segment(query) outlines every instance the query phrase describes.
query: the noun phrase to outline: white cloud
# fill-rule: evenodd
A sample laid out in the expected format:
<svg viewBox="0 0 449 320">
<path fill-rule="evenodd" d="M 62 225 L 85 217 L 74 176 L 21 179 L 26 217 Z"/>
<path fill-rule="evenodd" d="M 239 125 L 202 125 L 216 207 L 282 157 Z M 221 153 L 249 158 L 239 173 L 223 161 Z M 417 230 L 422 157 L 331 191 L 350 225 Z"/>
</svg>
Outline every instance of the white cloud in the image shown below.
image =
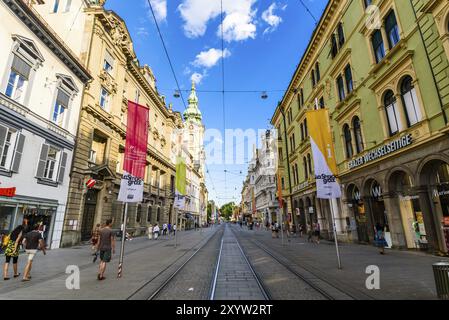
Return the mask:
<svg viewBox="0 0 449 320">
<path fill-rule="evenodd" d="M 212 48 L 208 50 L 200 52 L 196 57 L 195 61 L 192 64 L 197 67 L 211 68 L 212 67 L 216 65 L 219 60 L 223 57 L 225 58 L 230 57 L 231 53 L 227 48 L 223 51 L 219 49 Z"/>
<path fill-rule="evenodd" d="M 197 85 L 201 83 L 204 77 L 207 76 L 206 72 L 202 73 L 194 72 L 196 73 L 193 73 L 191 77 L 191 81 L 193 81 L 196 85 L 197 83 Z"/>
<path fill-rule="evenodd" d="M 255 16 L 256 11 L 251 8 L 257 0 L 233 0 L 223 2 L 223 9 L 225 17 L 223 22 L 224 39 L 227 41 L 238 41 L 245 40 L 249 38 L 255 38 L 256 33 Z M 204 35 L 207 29 L 207 24 L 212 20 L 220 16 L 221 12 L 221 4 L 219 0 L 183 0 L 182 4 L 180 4 L 178 8 L 184 21 L 183 27 L 186 36 L 192 38 L 196 38 Z M 220 26 L 217 34 L 221 37 Z"/>
<path fill-rule="evenodd" d="M 167 0 L 150 0 L 157 21 L 160 22 L 166 21 L 167 17 Z M 147 9 L 148 8 L 149 10 L 149 6 L 147 1 L 145 1 Z M 149 14 L 152 20 L 152 15 L 150 11 Z"/>
<path fill-rule="evenodd" d="M 274 31 L 278 28 L 279 24 L 283 21 L 282 18 L 274 13 L 275 10 L 279 9 L 283 11 L 286 9 L 287 5 L 285 5 L 279 8 L 277 4 L 276 3 L 272 3 L 267 10 L 265 10 L 262 14 L 262 20 L 266 22 L 269 26 L 269 27 L 264 30 L 264 34 L 273 32 Z"/>
<path fill-rule="evenodd" d="M 137 30 L 137 35 L 142 36 L 149 36 L 149 34 L 148 30 L 144 27 L 138 27 Z"/>
</svg>

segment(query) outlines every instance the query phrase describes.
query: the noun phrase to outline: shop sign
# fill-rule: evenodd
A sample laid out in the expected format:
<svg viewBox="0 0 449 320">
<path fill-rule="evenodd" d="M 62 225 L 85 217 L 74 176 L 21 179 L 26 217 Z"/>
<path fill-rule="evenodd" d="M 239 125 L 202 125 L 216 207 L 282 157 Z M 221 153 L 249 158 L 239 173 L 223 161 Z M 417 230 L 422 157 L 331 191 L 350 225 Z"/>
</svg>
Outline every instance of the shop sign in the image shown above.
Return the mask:
<svg viewBox="0 0 449 320">
<path fill-rule="evenodd" d="M 89 189 L 93 188 L 96 183 L 96 180 L 95 180 L 91 178 L 92 179 L 89 179 L 86 183 L 87 188 Z"/>
<path fill-rule="evenodd" d="M 348 166 L 350 170 L 358 167 L 370 162 L 381 158 L 390 154 L 406 147 L 412 144 L 413 141 L 411 133 L 401 137 L 377 148 L 368 152 L 362 156 L 348 162 Z"/>
<path fill-rule="evenodd" d="M 0 196 L 7 197 L 14 197 L 16 192 L 16 188 L 14 187 L 10 187 L 12 188 L 0 188 Z"/>
</svg>

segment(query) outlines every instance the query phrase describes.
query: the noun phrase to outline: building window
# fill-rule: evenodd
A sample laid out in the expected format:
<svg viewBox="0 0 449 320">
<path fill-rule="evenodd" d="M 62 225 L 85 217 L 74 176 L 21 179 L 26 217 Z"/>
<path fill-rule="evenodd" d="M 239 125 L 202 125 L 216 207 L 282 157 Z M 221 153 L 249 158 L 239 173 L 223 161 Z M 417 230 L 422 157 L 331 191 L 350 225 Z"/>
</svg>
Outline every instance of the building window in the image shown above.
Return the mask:
<svg viewBox="0 0 449 320">
<path fill-rule="evenodd" d="M 136 216 L 136 222 L 139 223 L 141 222 L 142 210 L 142 206 L 140 203 L 137 207 Z"/>
<path fill-rule="evenodd" d="M 306 139 L 308 136 L 308 131 L 307 122 L 307 118 L 305 118 L 304 121 L 304 133 Z"/>
<path fill-rule="evenodd" d="M 21 134 L 15 130 L 5 126 L 0 125 L 0 170 L 18 172 L 19 167 L 22 156 L 24 145 L 25 135 Z"/>
<path fill-rule="evenodd" d="M 381 31 L 380 30 L 376 30 L 373 34 L 371 39 L 374 52 L 376 61 L 376 63 L 378 63 L 384 58 L 385 54 L 385 50 Z"/>
<path fill-rule="evenodd" d="M 335 58 L 338 53 L 338 48 L 337 44 L 336 35 L 334 34 L 332 34 L 331 39 L 331 52 L 332 58 Z"/>
<path fill-rule="evenodd" d="M 408 127 L 412 126 L 420 121 L 422 117 L 421 112 L 420 106 L 418 100 L 415 87 L 414 87 L 412 78 L 409 75 L 402 80 L 401 87 L 401 92 L 402 100 L 405 110 Z"/>
<path fill-rule="evenodd" d="M 304 93 L 302 88 L 300 89 L 301 97 L 301 106 L 304 106 Z"/>
<path fill-rule="evenodd" d="M 106 50 L 105 53 L 104 61 L 104 65 L 103 67 L 106 72 L 111 75 L 113 74 L 113 72 L 114 64 L 115 60 L 110 53 Z"/>
<path fill-rule="evenodd" d="M 345 143 L 346 156 L 348 159 L 352 158 L 353 154 L 352 140 L 351 131 L 348 125 L 346 123 L 343 128 L 344 137 Z"/>
<path fill-rule="evenodd" d="M 392 49 L 400 40 L 399 30 L 397 22 L 394 11 L 392 10 L 387 16 L 385 20 L 385 30 L 388 38 L 389 48 Z"/>
<path fill-rule="evenodd" d="M 386 93 L 384 98 L 384 102 L 389 128 L 389 132 L 391 136 L 395 134 L 401 130 L 402 129 L 402 125 L 400 119 L 400 115 L 398 111 L 397 102 L 396 97 L 395 97 L 393 92 L 391 90 Z"/>
<path fill-rule="evenodd" d="M 151 203 L 148 207 L 147 212 L 147 222 L 151 222 L 152 214 L 152 205 Z"/>
<path fill-rule="evenodd" d="M 310 154 L 307 154 L 307 158 L 308 166 L 309 174 L 312 175 L 313 173 L 312 167 L 311 156 Z"/>
<path fill-rule="evenodd" d="M 318 83 L 319 82 L 321 78 L 320 71 L 319 63 L 317 62 L 315 66 L 316 78 L 316 83 Z"/>
<path fill-rule="evenodd" d="M 285 189 L 285 181 L 283 176 L 281 179 L 281 185 L 282 189 Z"/>
<path fill-rule="evenodd" d="M 339 23 L 338 27 L 337 28 L 338 39 L 339 47 L 340 48 L 344 45 L 345 41 L 345 39 L 343 27 L 342 23 Z"/>
<path fill-rule="evenodd" d="M 60 1 L 59 0 L 55 0 L 53 8 L 53 13 L 57 13 L 59 6 Z"/>
<path fill-rule="evenodd" d="M 109 93 L 106 89 L 102 87 L 101 89 L 100 96 L 100 107 L 105 110 L 109 109 L 108 108 L 109 100 Z"/>
<path fill-rule="evenodd" d="M 315 73 L 315 72 L 312 68 L 311 74 L 312 88 L 314 88 L 316 84 Z"/>
<path fill-rule="evenodd" d="M 57 93 L 58 91 L 57 96 L 54 108 L 52 117 L 52 121 L 61 127 L 63 127 L 65 114 L 67 113 L 68 108 L 70 99 L 69 95 L 62 90 L 62 89 L 58 88 Z"/>
<path fill-rule="evenodd" d="M 8 80 L 8 82 L 5 94 L 9 97 L 18 102 L 23 104 L 23 101 L 31 70 L 31 66 L 18 56 L 14 54 L 14 56 Z"/>
<path fill-rule="evenodd" d="M 306 180 L 308 180 L 308 174 L 307 161 L 306 157 L 303 157 L 304 174 Z"/>
<path fill-rule="evenodd" d="M 65 10 L 65 12 L 69 12 L 71 8 L 72 0 L 67 0 Z"/>
<path fill-rule="evenodd" d="M 41 151 L 36 175 L 38 179 L 57 182 L 61 185 L 63 181 L 66 168 L 67 158 L 68 158 L 67 153 L 47 144 L 42 144 Z"/>
<path fill-rule="evenodd" d="M 352 122 L 354 133 L 355 140 L 356 150 L 357 153 L 361 153 L 364 149 L 363 140 L 362 136 L 360 119 L 356 116 L 357 117 L 354 117 Z"/>
<path fill-rule="evenodd" d="M 304 127 L 302 122 L 300 125 L 301 139 L 301 141 L 303 141 L 305 137 L 304 132 Z"/>
<path fill-rule="evenodd" d="M 345 92 L 343 79 L 341 75 L 337 78 L 337 89 L 338 87 L 339 100 L 342 101 L 345 99 Z"/>
<path fill-rule="evenodd" d="M 345 76 L 346 86 L 348 94 L 352 92 L 353 90 L 353 80 L 352 75 L 351 66 L 348 64 L 345 69 L 344 74 L 345 72 Z"/>
<path fill-rule="evenodd" d="M 321 97 L 319 100 L 319 107 L 322 109 L 326 108 L 325 107 L 324 97 Z"/>
</svg>

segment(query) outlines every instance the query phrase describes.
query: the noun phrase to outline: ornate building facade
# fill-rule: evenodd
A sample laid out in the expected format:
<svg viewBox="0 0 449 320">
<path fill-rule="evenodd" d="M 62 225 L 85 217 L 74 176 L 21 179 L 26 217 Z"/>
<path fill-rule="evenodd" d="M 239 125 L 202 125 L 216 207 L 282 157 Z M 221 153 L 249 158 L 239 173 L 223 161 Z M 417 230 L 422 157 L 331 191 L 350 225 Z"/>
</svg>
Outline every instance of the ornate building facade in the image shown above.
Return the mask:
<svg viewBox="0 0 449 320">
<path fill-rule="evenodd" d="M 90 239 L 91 231 L 95 224 L 104 222 L 108 217 L 113 219 L 115 228 L 121 227 L 124 204 L 117 201 L 122 171 L 126 135 L 127 100 L 136 102 L 149 108 L 150 116 L 147 163 L 145 181 L 144 202 L 128 206 L 128 231 L 136 235 L 143 234 L 149 224 L 166 223 L 173 218 L 173 209 L 175 166 L 171 160 L 172 144 L 172 135 L 175 130 L 182 128 L 182 120 L 179 114 L 166 106 L 164 97 L 159 95 L 155 85 L 156 80 L 149 66 L 141 66 L 134 52 L 132 41 L 124 21 L 115 13 L 104 9 L 104 1 L 85 1 L 80 0 L 71 2 L 74 11 L 82 7 L 79 14 L 65 7 L 58 7 L 51 1 L 34 6 L 50 24 L 57 26 L 60 37 L 65 36 L 86 67 L 92 74 L 94 79 L 83 93 L 83 100 L 74 161 L 72 168 L 69 196 L 62 241 L 63 246 L 72 245 Z M 94 188 L 88 189 L 86 183 L 90 178 L 96 181 Z"/>
<path fill-rule="evenodd" d="M 447 254 L 449 247 L 449 202 L 447 188 L 449 184 L 449 150 L 447 116 L 449 97 L 447 36 L 449 32 L 447 1 L 426 1 L 422 0 L 404 1 L 356 1 L 334 0 L 329 2 L 286 92 L 272 119 L 274 125 L 279 128 L 283 122 L 281 114 L 285 114 L 288 139 L 283 142 L 283 148 L 289 150 L 289 163 L 284 158 L 284 167 L 288 165 L 292 174 L 292 193 L 284 189 L 284 196 L 292 199 L 289 211 L 298 209 L 305 221 L 320 221 L 323 230 L 331 230 L 329 202 L 315 200 L 315 187 L 305 111 L 315 108 L 328 108 L 329 112 L 343 197 L 335 205 L 337 220 L 337 233 L 341 240 L 373 243 L 374 226 L 378 223 L 386 227 L 388 243 L 394 247 L 424 250 L 437 253 Z M 374 8 L 378 19 L 373 25 L 369 11 Z"/>
</svg>

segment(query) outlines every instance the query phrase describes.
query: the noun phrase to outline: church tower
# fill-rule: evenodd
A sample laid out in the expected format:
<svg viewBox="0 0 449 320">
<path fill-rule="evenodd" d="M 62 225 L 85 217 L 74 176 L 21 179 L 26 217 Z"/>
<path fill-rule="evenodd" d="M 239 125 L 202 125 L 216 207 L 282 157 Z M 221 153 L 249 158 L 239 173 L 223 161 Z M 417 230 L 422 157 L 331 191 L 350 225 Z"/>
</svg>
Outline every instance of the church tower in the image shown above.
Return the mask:
<svg viewBox="0 0 449 320">
<path fill-rule="evenodd" d="M 199 106 L 198 99 L 196 92 L 195 84 L 193 81 L 192 84 L 191 91 L 188 100 L 188 106 L 184 112 L 183 115 L 185 122 L 185 128 L 184 139 L 192 156 L 193 156 L 195 165 L 198 169 L 200 173 L 204 174 L 205 157 L 203 144 L 204 136 L 204 126 L 202 122 L 202 115 L 199 109 L 198 104 Z"/>
</svg>

